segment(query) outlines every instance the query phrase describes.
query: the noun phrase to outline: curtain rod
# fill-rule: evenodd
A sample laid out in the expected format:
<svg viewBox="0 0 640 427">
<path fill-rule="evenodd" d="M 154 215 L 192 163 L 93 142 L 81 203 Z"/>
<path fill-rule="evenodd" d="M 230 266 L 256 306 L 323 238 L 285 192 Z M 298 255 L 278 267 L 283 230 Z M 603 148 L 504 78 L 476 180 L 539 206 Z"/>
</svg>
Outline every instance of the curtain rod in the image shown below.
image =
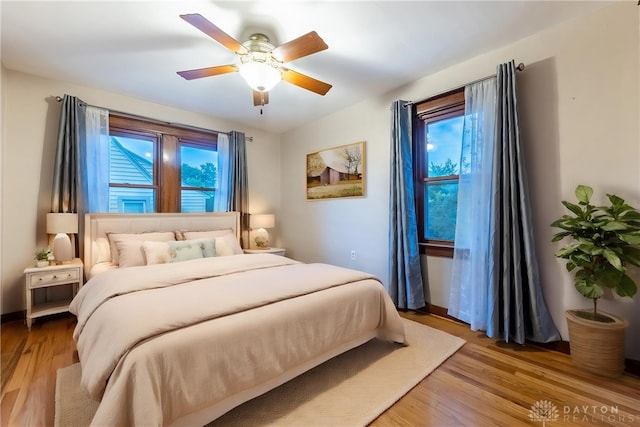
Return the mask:
<svg viewBox="0 0 640 427">
<path fill-rule="evenodd" d="M 164 121 L 143 116 L 116 110 L 107 110 L 123 117 L 143 120 L 158 124 L 172 125 L 194 130 L 206 132 L 213 132 L 227 135 L 230 133 L 216 130 L 178 123 Z M 87 103 L 83 101 L 81 101 L 84 105 L 89 106 L 96 108 L 102 108 L 104 107 L 95 106 Z M 57 102 L 61 102 L 63 98 L 57 95 L 55 98 Z M 245 138 L 247 141 L 252 142 L 254 138 L 250 136 Z"/>
<path fill-rule="evenodd" d="M 466 86 L 481 82 L 493 78 L 497 76 L 494 74 L 481 78 L 477 79 L 460 86 L 441 92 L 440 94 L 444 94 L 452 91 L 457 90 Z M 407 103 L 407 105 L 417 104 L 438 96 L 440 95 L 436 94 L 424 99 L 420 101 L 412 101 Z M 516 71 L 524 71 L 525 67 L 525 64 L 521 62 L 515 68 Z"/>
</svg>

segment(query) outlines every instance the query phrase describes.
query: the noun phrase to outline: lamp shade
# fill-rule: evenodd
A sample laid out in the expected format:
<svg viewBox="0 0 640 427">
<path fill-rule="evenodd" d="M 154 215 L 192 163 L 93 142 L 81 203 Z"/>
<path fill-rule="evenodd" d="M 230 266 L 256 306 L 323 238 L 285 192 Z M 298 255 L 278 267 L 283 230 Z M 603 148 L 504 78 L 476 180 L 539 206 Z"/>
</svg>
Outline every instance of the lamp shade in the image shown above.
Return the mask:
<svg viewBox="0 0 640 427">
<path fill-rule="evenodd" d="M 46 226 L 48 234 L 55 234 L 62 233 L 66 234 L 73 233 L 78 233 L 78 217 L 76 213 L 48 213 L 46 219 Z"/>
<path fill-rule="evenodd" d="M 271 214 L 256 214 L 250 216 L 250 227 L 253 229 L 258 229 L 263 228 L 265 229 L 270 228 L 274 228 L 275 224 L 275 216 Z"/>
</svg>

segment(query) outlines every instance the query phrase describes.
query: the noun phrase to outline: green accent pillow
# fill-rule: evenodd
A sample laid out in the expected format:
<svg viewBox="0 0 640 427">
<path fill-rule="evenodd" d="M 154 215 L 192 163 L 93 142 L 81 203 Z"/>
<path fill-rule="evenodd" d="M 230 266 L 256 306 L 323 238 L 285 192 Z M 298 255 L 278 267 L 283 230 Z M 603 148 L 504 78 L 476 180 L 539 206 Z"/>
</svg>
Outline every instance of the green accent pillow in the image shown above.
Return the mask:
<svg viewBox="0 0 640 427">
<path fill-rule="evenodd" d="M 172 258 L 172 262 L 180 262 L 194 259 L 203 258 L 203 248 L 204 244 L 201 242 L 193 241 L 171 241 L 167 242 Z"/>
</svg>

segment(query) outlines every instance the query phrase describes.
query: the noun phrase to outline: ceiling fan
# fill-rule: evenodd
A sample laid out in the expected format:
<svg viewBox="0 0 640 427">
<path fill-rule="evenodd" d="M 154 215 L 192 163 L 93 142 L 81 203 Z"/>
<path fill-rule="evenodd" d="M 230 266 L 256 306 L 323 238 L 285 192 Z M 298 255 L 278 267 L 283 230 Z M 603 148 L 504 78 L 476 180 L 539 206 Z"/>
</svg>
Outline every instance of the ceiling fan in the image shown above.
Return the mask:
<svg viewBox="0 0 640 427">
<path fill-rule="evenodd" d="M 289 69 L 284 64 L 329 48 L 326 44 L 314 30 L 279 46 L 275 47 L 264 34 L 257 33 L 250 36 L 249 40 L 242 44 L 202 16 L 198 14 L 185 14 L 180 17 L 227 48 L 240 56 L 240 63 L 223 65 L 183 71 L 176 73 L 188 80 L 224 74 L 239 71 L 242 76 L 253 90 L 254 106 L 265 106 L 269 101 L 269 91 L 281 80 L 324 96 L 333 86 L 329 84 Z"/>
</svg>

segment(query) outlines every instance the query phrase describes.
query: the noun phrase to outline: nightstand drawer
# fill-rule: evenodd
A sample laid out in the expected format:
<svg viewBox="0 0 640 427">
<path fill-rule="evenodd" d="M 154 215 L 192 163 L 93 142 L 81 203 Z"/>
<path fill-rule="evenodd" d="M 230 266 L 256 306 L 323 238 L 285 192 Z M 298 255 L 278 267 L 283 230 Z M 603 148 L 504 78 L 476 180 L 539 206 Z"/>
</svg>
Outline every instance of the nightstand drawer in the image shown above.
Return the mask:
<svg viewBox="0 0 640 427">
<path fill-rule="evenodd" d="M 72 281 L 79 281 L 79 268 L 74 268 L 72 269 L 64 269 L 56 271 L 50 271 L 39 273 L 31 273 L 29 276 L 30 280 L 29 285 L 32 288 L 37 287 L 41 285 L 45 285 L 49 286 L 56 283 L 64 283 Z"/>
</svg>

